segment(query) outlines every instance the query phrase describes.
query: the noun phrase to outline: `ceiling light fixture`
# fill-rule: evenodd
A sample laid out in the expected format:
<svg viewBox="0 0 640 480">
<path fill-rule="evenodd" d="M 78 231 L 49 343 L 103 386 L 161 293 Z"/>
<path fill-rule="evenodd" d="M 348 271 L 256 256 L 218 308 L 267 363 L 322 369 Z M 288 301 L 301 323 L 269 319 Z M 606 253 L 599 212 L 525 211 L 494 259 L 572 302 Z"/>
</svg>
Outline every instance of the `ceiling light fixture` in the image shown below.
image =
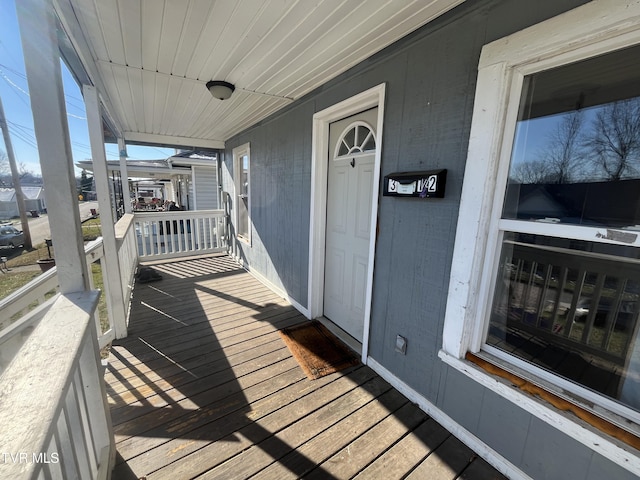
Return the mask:
<svg viewBox="0 0 640 480">
<path fill-rule="evenodd" d="M 212 80 L 206 83 L 206 87 L 214 98 L 221 100 L 225 100 L 230 98 L 235 89 L 234 85 L 225 81 L 216 81 Z"/>
</svg>

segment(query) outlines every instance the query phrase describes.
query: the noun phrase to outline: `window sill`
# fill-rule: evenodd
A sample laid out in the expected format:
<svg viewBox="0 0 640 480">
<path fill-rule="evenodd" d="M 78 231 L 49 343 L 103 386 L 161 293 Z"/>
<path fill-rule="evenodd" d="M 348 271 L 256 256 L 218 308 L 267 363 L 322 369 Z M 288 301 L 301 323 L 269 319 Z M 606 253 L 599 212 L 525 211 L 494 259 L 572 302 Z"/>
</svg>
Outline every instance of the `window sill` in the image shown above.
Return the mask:
<svg viewBox="0 0 640 480">
<path fill-rule="evenodd" d="M 250 247 L 251 247 L 251 241 L 249 237 L 242 236 L 238 235 L 237 237 L 236 235 L 236 240 Z"/>
<path fill-rule="evenodd" d="M 577 441 L 636 475 L 640 476 L 640 438 L 609 421 L 598 416 L 576 405 L 544 388 L 474 354 L 467 354 L 467 359 L 461 359 L 441 350 L 438 355 L 442 361 L 506 399 L 511 401 L 546 423 L 556 428 Z"/>
</svg>

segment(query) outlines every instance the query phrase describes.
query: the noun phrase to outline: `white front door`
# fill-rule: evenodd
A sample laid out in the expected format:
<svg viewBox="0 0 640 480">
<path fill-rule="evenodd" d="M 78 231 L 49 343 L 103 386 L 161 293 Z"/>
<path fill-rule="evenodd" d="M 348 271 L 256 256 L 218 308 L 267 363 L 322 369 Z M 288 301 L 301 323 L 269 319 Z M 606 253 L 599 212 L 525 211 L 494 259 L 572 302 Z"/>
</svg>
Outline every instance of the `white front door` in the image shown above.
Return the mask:
<svg viewBox="0 0 640 480">
<path fill-rule="evenodd" d="M 329 152 L 327 204 L 324 301 L 324 316 L 362 343 L 363 337 L 369 256 L 376 141 L 375 126 L 377 122 L 378 109 L 374 108 L 331 124 L 329 132 Z"/>
</svg>

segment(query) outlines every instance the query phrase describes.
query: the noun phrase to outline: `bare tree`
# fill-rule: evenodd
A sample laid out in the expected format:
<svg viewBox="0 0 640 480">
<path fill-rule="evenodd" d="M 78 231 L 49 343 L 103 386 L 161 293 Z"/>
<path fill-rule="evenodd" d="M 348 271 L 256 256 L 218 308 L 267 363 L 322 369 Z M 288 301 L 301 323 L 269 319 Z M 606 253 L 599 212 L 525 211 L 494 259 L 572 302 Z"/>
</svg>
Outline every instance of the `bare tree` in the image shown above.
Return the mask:
<svg viewBox="0 0 640 480">
<path fill-rule="evenodd" d="M 4 185 L 4 176 L 11 176 L 10 166 L 8 157 L 4 151 L 0 150 L 0 184 Z"/>
<path fill-rule="evenodd" d="M 581 139 L 583 132 L 583 113 L 579 111 L 574 111 L 563 116 L 556 128 L 546 135 L 545 143 L 537 152 L 537 159 L 519 163 L 513 166 L 510 175 L 511 180 L 517 183 L 525 184 L 554 183 L 559 184 L 570 183 L 577 178 L 584 155 Z"/>
<path fill-rule="evenodd" d="M 0 186 L 5 186 L 9 187 L 13 186 L 12 176 L 9 159 L 7 155 L 4 151 L 0 150 Z M 20 162 L 17 167 L 18 167 L 18 175 L 21 180 L 32 177 L 35 178 L 35 176 L 33 172 L 27 168 L 25 162 Z"/>
<path fill-rule="evenodd" d="M 576 179 L 577 171 L 580 167 L 580 161 L 583 157 L 581 150 L 581 138 L 583 123 L 583 112 L 576 110 L 564 116 L 556 129 L 549 134 L 547 144 L 542 152 L 541 156 L 546 167 L 548 183 L 556 183 L 560 184 L 569 183 Z"/>
<path fill-rule="evenodd" d="M 585 144 L 591 151 L 591 156 L 594 163 L 604 170 L 607 180 L 612 181 L 619 180 L 637 173 L 637 168 L 640 164 L 640 98 L 635 98 L 608 104 L 598 111 L 592 125 L 592 131 Z"/>
<path fill-rule="evenodd" d="M 509 177 L 512 182 L 522 184 L 534 184 L 547 183 L 552 175 L 552 173 L 545 162 L 541 160 L 534 160 L 517 163 L 512 166 Z"/>
</svg>

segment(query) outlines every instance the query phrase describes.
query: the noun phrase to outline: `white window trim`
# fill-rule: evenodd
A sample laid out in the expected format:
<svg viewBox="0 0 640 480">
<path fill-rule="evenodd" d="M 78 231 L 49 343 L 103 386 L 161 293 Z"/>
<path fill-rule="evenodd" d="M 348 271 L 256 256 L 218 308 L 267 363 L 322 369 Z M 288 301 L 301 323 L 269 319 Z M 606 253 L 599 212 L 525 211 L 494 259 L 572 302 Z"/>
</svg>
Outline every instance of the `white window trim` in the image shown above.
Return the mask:
<svg viewBox="0 0 640 480">
<path fill-rule="evenodd" d="M 249 160 L 248 165 L 249 193 L 249 198 L 247 206 L 248 229 L 247 236 L 243 236 L 236 234 L 236 239 L 250 246 L 252 245 L 252 233 L 251 210 L 252 195 L 251 184 L 251 164 L 250 143 L 246 143 L 237 147 L 232 150 L 233 158 L 233 181 L 234 191 L 233 202 L 235 213 L 234 215 L 235 219 L 236 229 L 239 224 L 239 209 L 234 206 L 237 205 L 239 192 L 238 189 L 239 160 L 242 156 L 247 155 Z"/>
<path fill-rule="evenodd" d="M 454 248 L 443 335 L 443 346 L 440 356 L 444 361 L 504 396 L 526 407 L 528 396 L 514 388 L 498 388 L 496 380 L 463 360 L 467 352 L 478 352 L 483 342 L 485 321 L 495 257 L 498 253 L 498 224 L 500 211 L 493 206 L 503 198 L 523 79 L 527 75 L 640 43 L 640 0 L 622 3 L 615 0 L 595 0 L 590 3 L 484 46 L 480 58 L 472 124 Z M 598 441 L 586 433 L 590 429 L 581 424 L 573 438 L 640 475 L 640 458 L 621 452 L 618 443 L 596 434 Z M 575 421 L 550 408 L 532 408 L 533 414 L 558 428 L 576 430 Z"/>
</svg>

